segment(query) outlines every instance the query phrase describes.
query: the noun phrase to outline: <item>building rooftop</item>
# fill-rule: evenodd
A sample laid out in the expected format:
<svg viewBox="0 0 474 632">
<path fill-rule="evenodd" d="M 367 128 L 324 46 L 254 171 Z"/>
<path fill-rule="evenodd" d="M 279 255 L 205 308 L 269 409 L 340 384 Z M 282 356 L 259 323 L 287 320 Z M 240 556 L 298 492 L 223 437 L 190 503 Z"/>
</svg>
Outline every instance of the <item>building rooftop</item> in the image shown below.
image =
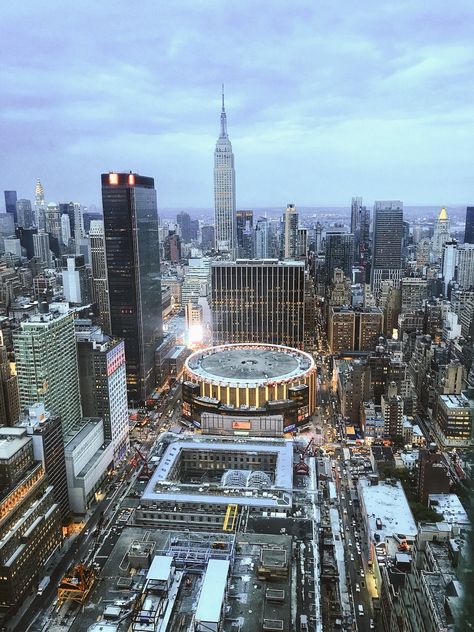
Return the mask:
<svg viewBox="0 0 474 632">
<path fill-rule="evenodd" d="M 417 528 L 413 516 L 403 489 L 399 481 L 393 484 L 383 483 L 373 485 L 366 479 L 362 478 L 358 481 L 358 486 L 362 509 L 367 514 L 368 534 L 370 540 L 374 541 L 374 534 L 379 533 L 381 543 L 388 539 L 397 535 L 414 539 L 417 533 Z"/>
<path fill-rule="evenodd" d="M 264 384 L 269 381 L 291 379 L 304 374 L 314 368 L 314 361 L 309 355 L 301 351 L 287 347 L 275 345 L 261 345 L 237 344 L 213 347 L 192 354 L 186 362 L 186 370 L 200 378 L 218 382 L 223 381 L 234 380 L 240 384 L 256 385 Z"/>
<path fill-rule="evenodd" d="M 221 618 L 221 611 L 224 599 L 230 564 L 228 560 L 224 560 L 210 559 L 206 570 L 196 611 L 196 621 L 204 623 L 215 624 L 220 622 Z"/>
<path fill-rule="evenodd" d="M 4 427 L 0 429 L 0 460 L 9 460 L 16 452 L 24 447 L 31 439 L 27 434 L 25 428 L 13 427 Z"/>
<path fill-rule="evenodd" d="M 428 503 L 435 511 L 443 516 L 444 521 L 450 524 L 465 525 L 469 525 L 470 523 L 468 516 L 461 502 L 456 494 L 429 494 L 428 499 Z"/>
</svg>

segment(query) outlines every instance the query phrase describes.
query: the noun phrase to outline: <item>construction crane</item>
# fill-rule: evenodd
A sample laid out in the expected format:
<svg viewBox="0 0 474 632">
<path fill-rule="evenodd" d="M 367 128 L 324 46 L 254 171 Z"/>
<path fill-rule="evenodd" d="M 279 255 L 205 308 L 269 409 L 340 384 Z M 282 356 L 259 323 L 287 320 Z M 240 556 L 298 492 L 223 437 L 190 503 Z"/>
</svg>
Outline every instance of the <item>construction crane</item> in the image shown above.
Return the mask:
<svg viewBox="0 0 474 632">
<path fill-rule="evenodd" d="M 135 453 L 134 457 L 130 460 L 130 465 L 134 468 L 140 463 L 142 463 L 142 467 L 138 478 L 141 480 L 148 480 L 153 472 L 148 465 L 147 460 L 140 450 L 135 446 Z"/>
<path fill-rule="evenodd" d="M 295 464 L 294 469 L 294 473 L 297 475 L 309 475 L 309 467 L 305 460 L 305 456 L 309 451 L 314 442 L 314 438 L 313 437 L 300 454 L 300 458 L 299 462 Z M 312 456 L 312 451 L 311 454 Z"/>
<path fill-rule="evenodd" d="M 58 589 L 58 608 L 60 608 L 65 601 L 73 601 L 81 604 L 85 601 L 93 586 L 96 576 L 94 569 L 83 564 L 79 563 L 74 566 L 63 578 L 60 583 Z"/>
</svg>

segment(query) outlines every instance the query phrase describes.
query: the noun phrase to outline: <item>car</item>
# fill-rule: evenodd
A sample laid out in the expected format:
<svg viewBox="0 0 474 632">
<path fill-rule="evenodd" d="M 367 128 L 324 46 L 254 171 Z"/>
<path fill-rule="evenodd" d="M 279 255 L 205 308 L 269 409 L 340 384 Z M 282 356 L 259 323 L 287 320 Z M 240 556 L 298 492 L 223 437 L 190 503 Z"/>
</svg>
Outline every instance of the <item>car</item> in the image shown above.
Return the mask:
<svg viewBox="0 0 474 632">
<path fill-rule="evenodd" d="M 352 543 L 349 539 L 348 544 L 349 545 L 347 546 L 352 547 Z"/>
<path fill-rule="evenodd" d="M 348 513 L 346 508 L 344 508 L 343 512 L 346 516 L 347 514 Z"/>
<path fill-rule="evenodd" d="M 360 571 L 360 575 L 361 577 L 365 577 L 365 573 L 363 569 L 361 567 Z"/>
<path fill-rule="evenodd" d="M 360 603 L 358 606 L 358 614 L 361 616 L 365 615 L 364 614 L 363 606 Z"/>
<path fill-rule="evenodd" d="M 355 560 L 354 556 L 351 552 L 350 556 L 350 560 L 353 561 Z"/>
<path fill-rule="evenodd" d="M 360 586 L 357 582 L 355 585 L 355 588 L 356 592 L 360 592 Z"/>
<path fill-rule="evenodd" d="M 369 628 L 371 629 L 375 629 L 374 621 L 375 620 L 371 619 L 369 621 Z"/>
</svg>

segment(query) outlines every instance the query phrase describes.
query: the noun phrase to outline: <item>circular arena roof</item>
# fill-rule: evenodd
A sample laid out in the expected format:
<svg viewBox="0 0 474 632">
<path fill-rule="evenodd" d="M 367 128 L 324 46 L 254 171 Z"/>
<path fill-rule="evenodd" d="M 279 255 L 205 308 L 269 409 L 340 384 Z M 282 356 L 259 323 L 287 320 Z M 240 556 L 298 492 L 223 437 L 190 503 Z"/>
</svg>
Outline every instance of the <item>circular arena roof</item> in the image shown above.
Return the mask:
<svg viewBox="0 0 474 632">
<path fill-rule="evenodd" d="M 296 349 L 275 345 L 234 344 L 211 347 L 194 353 L 186 361 L 186 370 L 200 380 L 215 383 L 223 383 L 243 385 L 262 385 L 268 382 L 275 382 L 294 379 L 303 375 L 314 368 L 314 361 L 308 354 Z"/>
</svg>

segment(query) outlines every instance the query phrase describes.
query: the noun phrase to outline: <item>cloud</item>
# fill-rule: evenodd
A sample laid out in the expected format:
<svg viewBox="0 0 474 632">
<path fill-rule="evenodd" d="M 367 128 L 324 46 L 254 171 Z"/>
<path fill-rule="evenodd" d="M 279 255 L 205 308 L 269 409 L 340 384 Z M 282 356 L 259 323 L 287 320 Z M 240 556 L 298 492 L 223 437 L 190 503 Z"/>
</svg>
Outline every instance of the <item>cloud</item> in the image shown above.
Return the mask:
<svg viewBox="0 0 474 632">
<path fill-rule="evenodd" d="M 52 0 L 4 7 L 1 30 L 1 69 L 0 133 L 4 146 L 1 184 L 31 198 L 35 178 L 40 175 L 50 199 L 77 199 L 87 203 L 100 201 L 99 172 L 124 166 L 156 177 L 161 206 L 212 206 L 212 154 L 218 130 L 220 84 L 224 80 L 230 133 L 236 155 L 238 204 L 242 206 L 284 205 L 289 197 L 299 204 L 345 203 L 355 191 L 370 197 L 399 197 L 405 200 L 467 202 L 472 194 L 470 159 L 474 142 L 474 120 L 469 108 L 474 100 L 473 3 L 461 0 L 447 10 L 445 3 L 437 0 L 423 6 L 404 0 L 357 3 L 347 0 L 337 3 L 296 0 L 238 1 L 146 0 L 134 6 L 124 0 L 111 4 L 85 0 L 75 5 Z"/>
</svg>

